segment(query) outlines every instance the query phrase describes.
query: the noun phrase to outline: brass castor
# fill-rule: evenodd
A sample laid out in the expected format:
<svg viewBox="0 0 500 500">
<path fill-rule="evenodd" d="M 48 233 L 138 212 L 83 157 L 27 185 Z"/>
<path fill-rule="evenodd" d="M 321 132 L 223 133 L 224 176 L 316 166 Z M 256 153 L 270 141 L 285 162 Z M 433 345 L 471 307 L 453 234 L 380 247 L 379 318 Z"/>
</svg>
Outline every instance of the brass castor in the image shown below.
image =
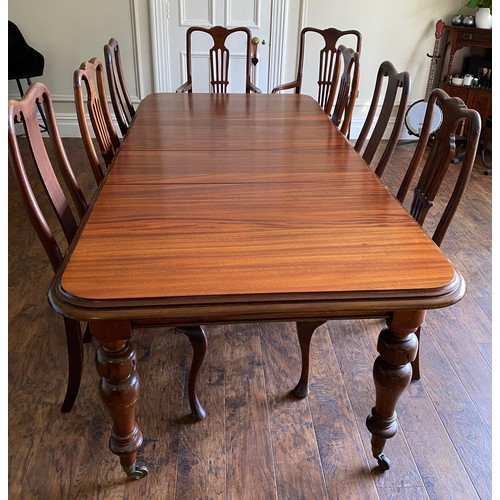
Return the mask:
<svg viewBox="0 0 500 500">
<path fill-rule="evenodd" d="M 124 466 L 123 468 L 126 474 L 128 479 L 139 480 L 143 478 L 148 474 L 148 470 L 146 466 L 139 465 L 133 464 L 133 465 L 126 467 Z"/>
<path fill-rule="evenodd" d="M 390 469 L 390 462 L 388 458 L 383 454 L 385 453 L 381 453 L 376 456 L 376 458 L 379 466 L 382 471 L 385 471 Z"/>
</svg>

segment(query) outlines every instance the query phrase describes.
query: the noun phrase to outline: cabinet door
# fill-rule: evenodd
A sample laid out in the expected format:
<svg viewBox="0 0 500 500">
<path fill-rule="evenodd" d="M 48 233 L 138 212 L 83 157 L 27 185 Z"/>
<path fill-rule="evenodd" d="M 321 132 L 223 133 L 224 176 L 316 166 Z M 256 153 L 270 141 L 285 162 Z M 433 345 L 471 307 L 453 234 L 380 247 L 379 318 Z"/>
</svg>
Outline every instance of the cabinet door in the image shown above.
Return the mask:
<svg viewBox="0 0 500 500">
<path fill-rule="evenodd" d="M 482 121 L 482 125 L 484 128 L 486 118 L 492 114 L 492 103 L 491 92 L 486 91 L 474 90 L 475 91 L 470 91 L 469 102 L 466 102 L 467 106 L 478 111 L 481 116 Z"/>
<path fill-rule="evenodd" d="M 450 97 L 458 97 L 462 99 L 469 108 L 470 106 L 468 102 L 469 89 L 467 87 L 451 85 L 449 84 L 443 84 L 442 88 L 446 92 L 447 92 Z"/>
<path fill-rule="evenodd" d="M 459 97 L 464 101 L 467 107 L 478 111 L 481 117 L 483 127 L 484 127 L 486 118 L 492 114 L 492 93 L 488 91 L 457 86 L 450 85 L 446 83 L 440 87 L 452 97 Z"/>
</svg>

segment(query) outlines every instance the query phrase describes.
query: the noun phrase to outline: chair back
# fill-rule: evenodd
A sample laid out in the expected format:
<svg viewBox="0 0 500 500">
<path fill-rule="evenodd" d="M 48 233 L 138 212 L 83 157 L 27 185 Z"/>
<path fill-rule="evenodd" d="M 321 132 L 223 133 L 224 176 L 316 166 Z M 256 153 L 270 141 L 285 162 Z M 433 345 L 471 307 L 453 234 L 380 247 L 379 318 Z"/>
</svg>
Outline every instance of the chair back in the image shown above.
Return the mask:
<svg viewBox="0 0 500 500">
<path fill-rule="evenodd" d="M 331 118 L 333 123 L 337 126 L 344 135 L 348 135 L 355 103 L 358 95 L 359 79 L 359 53 L 350 48 L 340 45 L 337 49 L 332 87 L 326 109 L 327 115 L 332 110 Z"/>
<path fill-rule="evenodd" d="M 103 169 L 94 147 L 90 131 L 87 123 L 84 96 L 84 86 L 87 94 L 87 109 L 91 124 L 106 167 L 110 165 L 120 145 L 120 140 L 114 127 L 108 105 L 104 82 L 102 61 L 96 57 L 81 64 L 80 68 L 74 71 L 74 93 L 78 122 L 85 148 L 97 183 L 101 182 L 104 177 Z"/>
<path fill-rule="evenodd" d="M 377 73 L 374 91 L 369 110 L 360 134 L 355 144 L 355 150 L 361 152 L 366 143 L 362 156 L 365 161 L 371 165 L 375 154 L 378 149 L 386 131 L 399 95 L 398 109 L 391 133 L 387 143 L 375 169 L 376 174 L 381 177 L 392 155 L 401 134 L 408 102 L 411 78 L 408 72 L 398 72 L 390 61 L 383 61 L 380 66 Z M 374 127 L 372 127 L 379 105 L 384 79 L 386 83 L 384 98 Z M 369 131 L 372 130 L 370 137 L 366 144 Z"/>
<path fill-rule="evenodd" d="M 359 54 L 361 50 L 362 37 L 360 32 L 355 30 L 347 30 L 343 31 L 335 28 L 327 28 L 323 30 L 311 27 L 304 27 L 301 32 L 299 52 L 298 74 L 296 79 L 300 82 L 296 93 L 300 93 L 303 75 L 304 53 L 306 42 L 306 37 L 308 33 L 315 33 L 323 37 L 325 45 L 320 51 L 319 56 L 318 85 L 318 95 L 317 100 L 321 107 L 329 114 L 332 109 L 327 107 L 329 100 L 331 91 L 335 84 L 333 80 L 335 63 L 337 48 L 337 43 L 340 38 L 352 35 L 356 38 L 356 52 Z"/>
<path fill-rule="evenodd" d="M 122 135 L 126 133 L 135 115 L 135 110 L 129 95 L 123 73 L 120 54 L 119 44 L 115 38 L 111 38 L 108 43 L 104 47 L 104 55 L 106 71 L 107 75 L 109 92 L 115 116 Z"/>
<path fill-rule="evenodd" d="M 463 101 L 457 97 L 451 97 L 441 89 L 434 89 L 430 95 L 418 144 L 397 195 L 398 199 L 403 203 L 409 189 L 410 183 L 425 156 L 425 160 L 420 176 L 415 188 L 410 210 L 411 214 L 419 224 L 423 224 L 430 209 L 433 205 L 434 201 L 445 175 L 450 169 L 450 164 L 455 156 L 457 148 L 457 133 L 464 134 L 465 138 L 465 150 L 462 161 L 458 164 L 460 169 L 452 192 L 433 233 L 432 239 L 437 245 L 441 245 L 442 241 L 462 197 L 471 174 L 477 152 L 481 123 L 480 115 L 476 110 L 468 109 Z M 432 139 L 430 134 L 435 104 L 439 106 L 443 114 L 443 119 L 440 127 Z M 424 155 L 430 141 L 430 150 Z"/>
<path fill-rule="evenodd" d="M 347 30 L 343 31 L 335 28 L 318 29 L 313 27 L 306 27 L 301 30 L 299 45 L 299 50 L 297 66 L 297 76 L 295 81 L 274 88 L 271 93 L 275 93 L 282 90 L 295 89 L 295 93 L 300 94 L 302 89 L 306 43 L 308 39 L 312 43 L 313 37 L 320 38 L 324 43 L 324 47 L 319 51 L 318 87 L 317 102 L 329 115 L 331 111 L 330 93 L 335 86 L 334 77 L 334 72 L 337 49 L 337 44 L 340 38 L 351 36 L 356 39 L 356 52 L 361 53 L 362 36 L 360 32 L 355 30 Z M 330 101 L 330 108 L 327 107 Z"/>
<path fill-rule="evenodd" d="M 50 93 L 45 85 L 37 81 L 27 91 L 21 100 L 8 99 L 8 142 L 9 158 L 22 199 L 31 222 L 46 252 L 54 271 L 58 270 L 64 254 L 48 222 L 41 209 L 35 193 L 39 191 L 25 165 L 15 127 L 15 123 L 23 123 L 36 169 L 46 194 L 61 226 L 68 244 L 72 241 L 81 219 L 87 210 L 87 203 L 71 168 L 58 131 Z M 49 136 L 45 141 L 51 141 L 61 175 L 75 206 L 77 217 L 73 212 L 55 172 L 44 141 L 37 117 L 37 103 L 43 105 L 48 122 Z"/>
<path fill-rule="evenodd" d="M 11 21 L 8 21 L 8 80 L 30 78 L 43 75 L 44 65 L 44 56 L 28 44 L 17 25 Z"/>
<path fill-rule="evenodd" d="M 194 33 L 205 33 L 211 37 L 213 45 L 209 50 L 209 62 L 210 70 L 209 75 L 211 92 L 216 93 L 228 93 L 230 70 L 230 52 L 226 44 L 229 37 L 237 33 L 241 33 L 245 36 L 246 48 L 245 73 L 245 92 L 248 93 L 252 92 L 261 93 L 260 89 L 251 83 L 250 67 L 251 61 L 251 33 L 249 29 L 245 27 L 237 27 L 229 29 L 222 26 L 216 26 L 208 28 L 194 26 L 189 28 L 186 33 L 187 65 L 187 81 L 177 89 L 177 92 L 192 92 L 192 37 Z"/>
</svg>

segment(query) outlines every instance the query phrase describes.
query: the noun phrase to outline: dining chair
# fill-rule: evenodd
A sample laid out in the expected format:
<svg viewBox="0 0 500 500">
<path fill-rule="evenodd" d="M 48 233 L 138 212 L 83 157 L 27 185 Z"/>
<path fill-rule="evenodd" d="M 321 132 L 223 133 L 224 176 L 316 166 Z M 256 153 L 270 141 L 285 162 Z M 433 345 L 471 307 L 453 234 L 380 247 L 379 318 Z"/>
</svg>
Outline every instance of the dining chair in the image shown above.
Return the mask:
<svg viewBox="0 0 500 500">
<path fill-rule="evenodd" d="M 341 44 L 337 50 L 332 87 L 327 105 L 327 109 L 331 110 L 331 117 L 332 121 L 340 130 L 344 135 L 348 137 L 355 103 L 358 96 L 359 78 L 359 53 Z"/>
<path fill-rule="evenodd" d="M 42 76 L 44 71 L 45 60 L 43 55 L 28 44 L 18 26 L 13 21 L 8 21 L 8 80 L 15 80 L 21 97 L 25 96 L 21 80 L 26 80 L 28 86 L 32 85 L 31 78 Z M 44 132 L 48 131 L 47 123 L 43 109 L 40 104 L 38 108 L 42 122 L 41 126 Z"/>
<path fill-rule="evenodd" d="M 115 38 L 111 38 L 108 43 L 104 45 L 104 58 L 107 76 L 109 93 L 111 100 L 115 116 L 122 135 L 126 133 L 135 115 L 135 110 L 130 98 L 125 81 L 121 62 L 120 51 L 118 42 Z"/>
<path fill-rule="evenodd" d="M 386 132 L 395 107 L 397 103 L 397 111 L 390 135 L 384 147 L 381 155 L 374 169 L 377 176 L 382 176 L 400 137 L 407 107 L 411 82 L 410 74 L 406 71 L 398 72 L 390 61 L 383 61 L 379 67 L 376 78 L 374 91 L 369 109 L 361 131 L 355 143 L 354 149 L 362 154 L 362 158 L 371 166 L 373 159 L 380 146 Z M 385 82 L 385 91 L 381 108 L 380 99 Z M 378 111 L 377 121 L 373 124 Z"/>
<path fill-rule="evenodd" d="M 306 27 L 301 30 L 299 46 L 299 51 L 297 67 L 297 75 L 294 81 L 280 85 L 272 89 L 272 94 L 286 90 L 294 89 L 296 94 L 300 94 L 302 89 L 305 56 L 307 39 L 312 44 L 314 38 L 319 38 L 325 44 L 319 53 L 318 90 L 317 101 L 327 114 L 330 115 L 333 103 L 330 99 L 331 90 L 335 86 L 334 73 L 334 69 L 337 51 L 337 43 L 340 38 L 354 37 L 356 41 L 356 47 L 355 51 L 360 55 L 362 42 L 362 37 L 360 32 L 356 30 L 347 30 L 343 31 L 335 28 L 318 29 L 313 27 Z"/>
<path fill-rule="evenodd" d="M 430 95 L 427 106 L 420 138 L 396 197 L 400 202 L 404 202 L 415 174 L 423 162 L 422 171 L 415 187 L 409 212 L 418 223 L 423 226 L 429 211 L 434 206 L 434 201 L 443 180 L 456 154 L 457 144 L 456 145 L 457 130 L 462 134 L 459 139 L 463 154 L 455 184 L 447 203 L 432 233 L 432 240 L 440 246 L 456 211 L 465 190 L 472 171 L 478 146 L 481 127 L 481 119 L 479 113 L 473 109 L 468 109 L 463 101 L 457 97 L 451 97 L 444 91 L 438 88 L 433 90 Z M 430 149 L 427 155 L 423 155 L 431 138 L 431 132 L 433 109 L 435 105 L 439 106 L 443 113 L 443 121 L 430 143 Z M 413 372 L 412 380 L 420 379 L 419 350 L 416 359 L 412 363 Z M 421 327 L 415 333 L 420 342 Z"/>
<path fill-rule="evenodd" d="M 245 75 L 245 92 L 261 93 L 261 90 L 251 82 L 250 68 L 251 62 L 251 40 L 252 36 L 250 30 L 245 27 L 226 28 L 222 26 L 216 26 L 209 28 L 191 26 L 186 33 L 187 81 L 176 90 L 176 92 L 187 92 L 191 93 L 193 90 L 192 73 L 192 39 L 194 33 L 202 33 L 209 36 L 213 45 L 209 50 L 209 58 L 210 68 L 209 72 L 210 88 L 213 93 L 226 93 L 229 91 L 231 71 L 230 68 L 230 52 L 226 44 L 229 38 L 238 33 L 242 33 L 244 37 L 246 46 Z"/>
<path fill-rule="evenodd" d="M 79 69 L 75 70 L 73 79 L 75 102 L 78 122 L 84 145 L 96 181 L 99 186 L 105 175 L 99 158 L 95 149 L 90 130 L 87 121 L 87 112 L 90 118 L 91 125 L 107 170 L 120 146 L 120 140 L 114 126 L 108 106 L 103 74 L 103 64 L 99 58 L 95 57 L 79 65 Z M 85 106 L 84 86 L 86 90 L 87 101 L 87 111 Z"/>
<path fill-rule="evenodd" d="M 31 222 L 45 250 L 54 272 L 57 272 L 64 258 L 66 251 L 58 242 L 64 239 L 70 245 L 88 208 L 87 203 L 69 162 L 58 129 L 50 93 L 46 86 L 40 82 L 35 82 L 27 91 L 20 101 L 9 99 L 8 106 L 8 143 L 9 157 L 22 199 Z M 83 336 L 80 322 L 63 316 L 67 341 L 68 359 L 68 380 L 66 394 L 61 409 L 64 413 L 71 411 L 79 391 L 83 366 L 83 343 L 91 340 L 90 330 L 87 325 Z M 205 355 L 207 342 L 204 328 L 200 326 L 180 326 L 177 331 L 186 335 L 191 343 L 193 354 L 188 383 L 188 394 L 192 417 L 196 420 L 201 420 L 206 414 L 199 402 L 196 387 L 197 377 Z M 38 173 L 37 179 L 41 179 L 47 200 L 38 200 L 36 194 L 40 189 L 29 173 L 30 169 L 26 168 L 29 160 L 25 161 L 16 131 L 16 123 L 23 123 L 34 163 Z M 70 204 L 59 181 L 42 135 L 43 131 L 38 125 L 37 112 L 39 105 L 43 105 L 48 122 L 49 138 L 57 163 L 58 169 L 73 203 Z M 60 227 L 58 231 L 54 226 L 52 220 L 45 216 L 48 204 L 52 207 Z M 133 324 L 134 328 L 149 328 L 148 322 Z"/>
<path fill-rule="evenodd" d="M 30 86 L 21 100 L 8 99 L 8 148 L 10 162 L 18 185 L 22 200 L 30 220 L 45 250 L 54 272 L 57 272 L 63 260 L 65 251 L 58 242 L 59 233 L 53 230 L 42 210 L 44 206 L 37 199 L 37 185 L 31 181 L 31 176 L 28 172 L 15 129 L 16 123 L 23 123 L 31 151 L 33 161 L 49 202 L 58 220 L 67 244 L 71 243 L 88 206 L 84 196 L 70 165 L 59 134 L 50 93 L 46 86 L 39 81 Z M 88 327 L 83 335 L 80 322 L 63 316 L 66 334 L 68 358 L 68 379 L 66 393 L 61 410 L 68 413 L 72 408 L 79 390 L 83 366 L 83 341 L 88 342 L 91 338 Z M 53 167 L 38 123 L 37 112 L 39 105 L 43 105 L 45 112 L 51 145 L 56 157 L 59 171 L 73 202 L 73 211 Z"/>
<path fill-rule="evenodd" d="M 417 171 L 421 172 L 415 187 L 409 213 L 419 225 L 423 226 L 430 209 L 435 207 L 435 200 L 445 175 L 449 172 L 458 148 L 465 148 L 458 172 L 451 173 L 457 178 L 452 179 L 453 189 L 440 200 L 440 205 L 444 206 L 430 238 L 440 246 L 464 193 L 473 168 L 478 146 L 481 127 L 481 118 L 476 110 L 468 109 L 463 100 L 457 97 L 451 97 L 441 89 L 437 88 L 432 91 L 429 97 L 419 140 L 397 194 L 397 199 L 403 204 Z M 293 392 L 299 397 L 304 397 L 309 393 L 308 385 L 310 344 L 314 330 L 325 321 L 296 323 L 302 362 L 300 379 Z M 440 128 L 432 135 L 432 131 L 434 108 L 437 104 L 442 109 L 443 119 Z M 420 379 L 419 349 L 415 360 L 411 362 L 413 372 L 412 380 Z M 414 333 L 420 342 L 421 327 Z M 461 134 L 465 130 L 465 144 Z"/>
</svg>

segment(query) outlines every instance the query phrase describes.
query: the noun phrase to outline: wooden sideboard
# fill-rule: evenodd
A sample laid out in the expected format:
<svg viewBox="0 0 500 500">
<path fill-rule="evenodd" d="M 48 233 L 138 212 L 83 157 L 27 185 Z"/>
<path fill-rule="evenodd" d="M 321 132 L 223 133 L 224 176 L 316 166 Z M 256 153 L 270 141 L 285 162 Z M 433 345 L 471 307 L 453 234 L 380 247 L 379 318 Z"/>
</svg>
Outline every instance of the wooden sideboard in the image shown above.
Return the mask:
<svg viewBox="0 0 500 500">
<path fill-rule="evenodd" d="M 441 61 L 438 86 L 452 96 L 461 97 L 469 108 L 475 109 L 480 113 L 484 127 L 486 118 L 492 114 L 491 70 L 492 50 L 492 30 L 488 30 L 461 26 L 450 26 L 446 25 L 441 50 Z M 473 86 L 458 86 L 450 84 L 450 77 L 454 75 L 463 76 L 468 73 L 479 78 L 478 70 L 483 67 L 490 68 L 490 79 L 483 87 Z"/>
</svg>

